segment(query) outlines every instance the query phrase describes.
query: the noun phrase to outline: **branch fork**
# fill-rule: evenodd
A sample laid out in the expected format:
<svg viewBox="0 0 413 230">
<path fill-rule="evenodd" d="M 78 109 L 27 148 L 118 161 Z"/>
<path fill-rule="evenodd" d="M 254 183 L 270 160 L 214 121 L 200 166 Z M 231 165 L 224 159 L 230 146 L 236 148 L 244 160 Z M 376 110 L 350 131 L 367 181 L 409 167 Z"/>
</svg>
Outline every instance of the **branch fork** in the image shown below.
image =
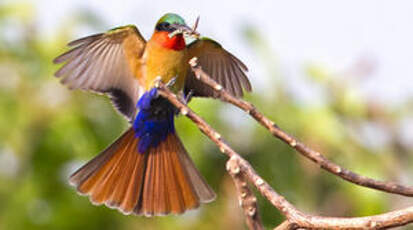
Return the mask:
<svg viewBox="0 0 413 230">
<path fill-rule="evenodd" d="M 250 189 L 249 185 L 253 185 L 259 192 L 264 197 L 285 216 L 286 220 L 274 229 L 276 230 L 293 229 L 381 229 L 402 226 L 413 222 L 413 206 L 402 209 L 373 216 L 344 218 L 336 217 L 327 217 L 305 214 L 299 210 L 287 200 L 276 192 L 266 181 L 257 174 L 251 165 L 226 143 L 219 133 L 215 130 L 184 103 L 161 82 L 157 86 L 159 94 L 171 102 L 180 112 L 194 122 L 200 130 L 215 143 L 223 154 L 227 155 L 229 159 L 226 164 L 226 169 L 231 176 L 237 189 L 240 206 L 242 207 L 246 219 L 246 223 L 249 229 L 264 229 L 258 212 L 257 199 L 254 194 Z M 411 197 L 413 196 L 413 187 L 401 185 L 393 182 L 385 182 L 377 180 L 355 173 L 332 162 L 325 157 L 320 153 L 310 148 L 279 128 L 276 124 L 261 113 L 250 103 L 238 98 L 233 97 L 220 85 L 212 79 L 202 69 L 197 63 L 196 56 L 189 63 L 197 79 L 211 87 L 218 93 L 221 100 L 232 104 L 248 113 L 253 118 L 276 137 L 295 149 L 302 155 L 317 164 L 323 169 L 351 183 L 381 191 Z"/>
</svg>

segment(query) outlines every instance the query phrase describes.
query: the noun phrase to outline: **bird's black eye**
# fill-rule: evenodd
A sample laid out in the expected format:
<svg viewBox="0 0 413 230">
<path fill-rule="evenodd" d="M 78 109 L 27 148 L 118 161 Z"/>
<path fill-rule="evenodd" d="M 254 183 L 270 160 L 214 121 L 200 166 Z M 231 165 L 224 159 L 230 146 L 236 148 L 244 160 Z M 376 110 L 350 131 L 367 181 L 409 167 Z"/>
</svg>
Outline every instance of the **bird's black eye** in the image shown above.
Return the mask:
<svg viewBox="0 0 413 230">
<path fill-rule="evenodd" d="M 170 24 L 171 23 L 166 22 L 162 22 L 160 23 L 156 26 L 156 30 L 161 31 L 166 31 L 171 32 L 175 29 L 171 27 Z"/>
</svg>

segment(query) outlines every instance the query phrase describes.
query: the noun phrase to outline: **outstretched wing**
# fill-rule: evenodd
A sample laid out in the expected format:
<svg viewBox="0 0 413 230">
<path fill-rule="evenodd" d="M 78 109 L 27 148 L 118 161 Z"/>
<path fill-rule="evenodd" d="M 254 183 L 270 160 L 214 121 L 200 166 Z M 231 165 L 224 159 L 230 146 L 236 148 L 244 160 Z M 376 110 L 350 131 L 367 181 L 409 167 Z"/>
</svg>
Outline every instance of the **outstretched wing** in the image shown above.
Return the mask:
<svg viewBox="0 0 413 230">
<path fill-rule="evenodd" d="M 251 85 L 246 75 L 248 69 L 244 63 L 223 48 L 220 44 L 209 38 L 201 38 L 188 45 L 188 60 L 194 57 L 198 57 L 198 62 L 204 71 L 213 79 L 232 95 L 238 97 L 242 97 L 244 89 L 248 91 L 252 90 Z M 197 79 L 192 71 L 189 69 L 188 75 L 186 79 L 184 92 L 187 95 L 190 91 L 192 96 L 213 97 L 217 97 L 218 95 L 214 90 Z"/>
<path fill-rule="evenodd" d="M 75 89 L 90 90 L 99 93 L 105 93 L 110 96 L 113 103 L 118 110 L 130 120 L 133 119 L 136 113 L 136 103 L 138 99 L 140 86 L 138 81 L 139 75 L 140 59 L 144 50 L 146 42 L 136 27 L 132 25 L 118 27 L 103 33 L 93 35 L 76 40 L 69 43 L 70 50 L 62 54 L 54 59 L 54 63 L 65 63 L 55 74 L 55 76 L 61 78 L 61 82 L 66 85 L 71 89 Z"/>
</svg>

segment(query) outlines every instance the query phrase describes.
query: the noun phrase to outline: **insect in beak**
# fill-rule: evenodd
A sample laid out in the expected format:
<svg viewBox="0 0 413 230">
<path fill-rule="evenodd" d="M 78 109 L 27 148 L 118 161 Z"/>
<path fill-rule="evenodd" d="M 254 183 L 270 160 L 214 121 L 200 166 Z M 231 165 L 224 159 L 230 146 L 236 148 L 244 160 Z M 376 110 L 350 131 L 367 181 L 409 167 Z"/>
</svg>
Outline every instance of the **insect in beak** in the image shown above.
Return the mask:
<svg viewBox="0 0 413 230">
<path fill-rule="evenodd" d="M 198 26 L 199 20 L 199 16 L 198 16 L 192 28 L 186 25 L 174 24 L 173 24 L 170 26 L 176 29 L 168 35 L 170 38 L 178 34 L 184 34 L 195 38 L 199 38 L 200 35 L 196 30 Z"/>
</svg>

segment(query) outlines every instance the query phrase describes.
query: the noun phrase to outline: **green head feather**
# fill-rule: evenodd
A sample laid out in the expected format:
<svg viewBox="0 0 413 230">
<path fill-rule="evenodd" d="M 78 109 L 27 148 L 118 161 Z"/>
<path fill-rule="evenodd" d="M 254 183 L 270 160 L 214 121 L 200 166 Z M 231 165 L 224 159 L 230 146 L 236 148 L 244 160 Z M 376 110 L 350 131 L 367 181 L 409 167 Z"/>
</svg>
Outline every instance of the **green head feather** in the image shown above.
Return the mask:
<svg viewBox="0 0 413 230">
<path fill-rule="evenodd" d="M 158 20 L 157 25 L 161 23 L 166 22 L 170 24 L 186 25 L 185 21 L 182 17 L 177 14 L 172 13 L 168 13 L 164 15 Z"/>
</svg>

